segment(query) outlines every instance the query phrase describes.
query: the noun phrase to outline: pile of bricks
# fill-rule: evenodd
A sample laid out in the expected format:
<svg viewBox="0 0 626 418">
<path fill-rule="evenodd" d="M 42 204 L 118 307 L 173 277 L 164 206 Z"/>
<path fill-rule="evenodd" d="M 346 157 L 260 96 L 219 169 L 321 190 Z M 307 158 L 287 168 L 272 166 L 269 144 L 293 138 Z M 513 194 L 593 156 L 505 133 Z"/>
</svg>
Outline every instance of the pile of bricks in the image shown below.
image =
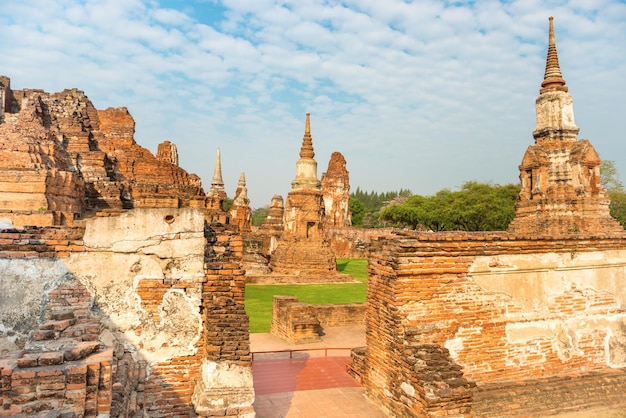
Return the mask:
<svg viewBox="0 0 626 418">
<path fill-rule="evenodd" d="M 46 310 L 46 320 L 31 334 L 31 339 L 22 350 L 0 360 L 1 390 L 0 416 L 12 416 L 18 414 L 30 414 L 46 411 L 54 411 L 62 416 L 95 416 L 99 414 L 111 412 L 111 401 L 114 391 L 113 380 L 117 373 L 117 360 L 114 355 L 114 347 L 108 347 L 97 340 L 102 331 L 102 326 L 99 320 L 91 315 L 89 308 L 91 301 L 88 291 L 73 280 L 53 290 L 49 295 L 50 301 Z M 76 310 L 65 310 L 71 305 Z"/>
</svg>

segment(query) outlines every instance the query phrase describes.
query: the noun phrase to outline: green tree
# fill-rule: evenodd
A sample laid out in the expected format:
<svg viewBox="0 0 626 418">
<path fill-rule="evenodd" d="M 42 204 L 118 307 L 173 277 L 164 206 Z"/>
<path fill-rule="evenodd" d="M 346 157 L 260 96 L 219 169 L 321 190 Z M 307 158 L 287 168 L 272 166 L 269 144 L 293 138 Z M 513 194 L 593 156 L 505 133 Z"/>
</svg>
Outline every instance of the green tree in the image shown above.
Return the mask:
<svg viewBox="0 0 626 418">
<path fill-rule="evenodd" d="M 359 199 L 354 197 L 349 197 L 349 209 L 351 213 L 351 218 L 352 226 L 362 226 L 364 218 L 365 212 L 365 206 Z"/>
<path fill-rule="evenodd" d="M 384 206 L 399 198 L 404 199 L 412 194 L 409 190 L 401 189 L 399 191 L 395 191 L 379 193 L 374 191 L 370 192 L 362 191 L 358 186 L 355 191 L 351 193 L 350 197 L 358 199 L 365 207 L 363 218 L 363 226 L 368 227 L 377 227 L 382 226 L 379 221 L 380 220 L 379 213 Z"/>
<path fill-rule="evenodd" d="M 518 185 L 509 184 L 503 186 L 469 181 L 464 184 L 460 191 L 454 193 L 452 207 L 455 229 L 471 231 L 505 230 L 515 215 L 515 202 L 520 190 Z"/>
<path fill-rule="evenodd" d="M 626 192 L 614 190 L 609 192 L 608 193 L 611 200 L 610 206 L 610 215 L 620 223 L 626 229 Z"/>
<path fill-rule="evenodd" d="M 263 222 L 267 216 L 269 212 L 270 207 L 266 205 L 266 206 L 259 208 L 255 209 L 252 213 L 251 218 L 252 216 L 252 225 L 255 226 L 261 226 Z"/>
<path fill-rule="evenodd" d="M 623 187 L 619 173 L 615 164 L 615 161 L 611 160 L 604 160 L 600 168 L 601 185 L 605 190 L 609 192 L 614 191 L 623 191 Z"/>
<path fill-rule="evenodd" d="M 618 171 L 614 161 L 610 160 L 604 160 L 600 168 L 601 180 L 601 185 L 607 192 L 611 201 L 609 208 L 611 216 L 620 222 L 623 227 L 626 227 L 626 194 Z"/>
<path fill-rule="evenodd" d="M 230 210 L 232 207 L 233 203 L 233 199 L 227 197 L 222 201 L 221 206 L 222 210 L 226 212 L 230 211 Z"/>
<path fill-rule="evenodd" d="M 471 181 L 465 183 L 459 191 L 441 190 L 432 196 L 425 196 L 415 195 L 408 198 L 405 202 L 392 205 L 381 211 L 381 218 L 391 222 L 395 226 L 417 228 L 421 226 L 429 230 L 437 231 L 450 230 L 483 231 L 488 230 L 505 230 L 515 214 L 515 202 L 520 189 L 518 185 L 509 184 L 503 186 Z"/>
</svg>

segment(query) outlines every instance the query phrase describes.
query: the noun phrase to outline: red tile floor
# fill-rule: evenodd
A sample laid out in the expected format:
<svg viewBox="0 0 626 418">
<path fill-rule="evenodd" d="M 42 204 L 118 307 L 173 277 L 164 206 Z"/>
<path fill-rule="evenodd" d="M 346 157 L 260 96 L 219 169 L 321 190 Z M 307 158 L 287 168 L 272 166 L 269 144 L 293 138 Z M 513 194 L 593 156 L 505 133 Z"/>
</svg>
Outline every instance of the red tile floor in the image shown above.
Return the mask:
<svg viewBox="0 0 626 418">
<path fill-rule="evenodd" d="M 277 359 L 255 360 L 253 364 L 253 374 L 256 399 L 254 404 L 257 418 L 337 418 L 341 417 L 382 418 L 386 416 L 373 402 L 366 398 L 365 393 L 359 382 L 348 374 L 345 367 L 350 361 L 350 357 L 311 357 L 305 356 L 288 359 Z"/>
<path fill-rule="evenodd" d="M 329 332 L 320 343 L 292 346 L 268 334 L 251 334 L 251 347 L 253 352 L 296 349 L 313 349 L 309 351 L 294 352 L 291 359 L 289 353 L 269 354 L 255 354 L 253 365 L 253 373 L 256 398 L 254 405 L 257 418 L 382 418 L 386 417 L 376 405 L 366 397 L 365 392 L 358 381 L 352 378 L 346 371 L 346 364 L 350 363 L 349 350 L 319 350 L 320 347 L 355 347 L 364 344 L 364 327 L 336 329 L 337 333 Z"/>
<path fill-rule="evenodd" d="M 360 383 L 349 375 L 346 371 L 346 365 L 350 363 L 350 357 L 301 357 L 303 358 L 285 359 L 257 360 L 253 361 L 253 374 L 255 391 L 256 395 L 264 395 L 273 393 L 292 392 L 306 390 L 314 390 L 347 387 L 361 387 Z"/>
</svg>

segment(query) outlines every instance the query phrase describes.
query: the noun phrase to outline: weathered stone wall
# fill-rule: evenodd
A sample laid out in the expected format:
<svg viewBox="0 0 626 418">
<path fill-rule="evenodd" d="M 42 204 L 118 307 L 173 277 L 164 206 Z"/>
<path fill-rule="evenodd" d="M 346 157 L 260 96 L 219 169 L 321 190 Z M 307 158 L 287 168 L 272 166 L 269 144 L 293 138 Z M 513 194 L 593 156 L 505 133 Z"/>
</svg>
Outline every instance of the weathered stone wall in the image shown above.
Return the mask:
<svg viewBox="0 0 626 418">
<path fill-rule="evenodd" d="M 48 416 L 96 416 L 100 414 L 115 416 L 132 416 L 143 407 L 146 372 L 146 361 L 135 361 L 131 353 L 124 348 L 93 314 L 91 308 L 93 300 L 89 291 L 74 278 L 68 278 L 48 293 L 41 325 L 32 334 L 21 351 L 4 352 L 0 362 L 0 416 L 29 415 L 48 412 Z"/>
<path fill-rule="evenodd" d="M 401 233 L 372 241 L 369 262 L 366 387 L 370 395 L 383 405 L 392 416 L 434 416 L 443 412 L 468 416 L 470 410 L 487 411 L 488 387 L 496 382 L 515 382 L 521 386 L 535 383 L 540 391 L 542 381 L 586 377 L 572 396 L 579 396 L 578 405 L 592 389 L 590 385 L 599 385 L 605 375 L 615 376 L 615 371 L 626 368 L 626 292 L 623 285 L 626 278 L 626 234 L 617 234 L 609 236 L 567 235 L 536 238 L 518 237 L 505 233 Z M 525 413 L 541 415 L 542 407 L 557 411 L 567 408 L 570 398 L 555 399 L 545 392 L 537 392 L 533 402 L 537 409 Z M 606 394 L 600 395 L 604 401 L 616 401 L 615 394 L 626 389 L 623 379 L 612 379 L 610 384 L 603 383 Z M 510 395 L 500 406 L 521 403 L 524 397 L 511 390 Z M 502 408 L 501 415 L 516 415 L 510 408 Z M 482 394 L 472 398 L 474 390 Z"/>
<path fill-rule="evenodd" d="M 299 303 L 297 297 L 281 295 L 275 295 L 273 301 L 271 329 L 271 333 L 291 343 L 306 343 L 320 340 L 320 333 L 326 327 L 335 327 L 357 325 L 363 325 L 365 321 L 366 304 L 317 304 Z"/>
<path fill-rule="evenodd" d="M 325 238 L 328 242 L 332 251 L 337 257 L 352 258 L 367 258 L 367 248 L 372 239 L 390 234 L 394 229 L 370 228 L 367 229 L 363 228 L 343 227 L 341 228 L 324 228 L 324 234 Z"/>
<path fill-rule="evenodd" d="M 116 416 L 139 410 L 151 416 L 188 416 L 192 403 L 201 416 L 254 416 L 247 318 L 243 307 L 244 281 L 240 264 L 242 248 L 240 235 L 228 230 L 216 231 L 206 226 L 203 211 L 195 209 L 145 209 L 126 212 L 118 216 L 94 218 L 86 221 L 84 232 L 79 228 L 32 228 L 2 232 L 0 243 L 0 265 L 3 269 L 0 296 L 0 349 L 2 353 L 2 414 L 40 410 L 92 411 L 93 386 L 97 387 L 98 411 Z M 85 329 L 75 330 L 84 316 L 94 318 L 87 329 L 94 329 L 90 341 L 97 340 L 93 351 L 71 363 L 65 361 L 55 333 L 68 338 L 68 345 L 85 339 Z M 54 306 L 64 306 L 79 323 L 68 326 L 59 323 Z M 55 370 L 25 371 L 19 365 L 29 359 L 30 367 L 55 366 Z M 82 400 L 72 403 L 62 400 L 71 394 Z M 219 370 L 219 380 L 210 373 Z M 49 319 L 41 312 L 51 312 Z"/>
</svg>

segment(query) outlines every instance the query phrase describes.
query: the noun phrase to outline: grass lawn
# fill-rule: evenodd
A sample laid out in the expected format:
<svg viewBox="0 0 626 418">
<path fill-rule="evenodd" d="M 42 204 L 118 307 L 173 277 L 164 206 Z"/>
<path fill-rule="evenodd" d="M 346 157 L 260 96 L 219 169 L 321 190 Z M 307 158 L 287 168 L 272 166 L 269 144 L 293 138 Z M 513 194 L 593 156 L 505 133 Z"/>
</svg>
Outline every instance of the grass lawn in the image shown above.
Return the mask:
<svg viewBox="0 0 626 418">
<path fill-rule="evenodd" d="M 304 285 L 300 284 L 288 285 L 258 285 L 252 284 L 246 285 L 245 300 L 245 308 L 250 320 L 250 333 L 270 333 L 273 295 L 289 295 L 298 297 L 300 302 L 316 304 L 335 303 L 348 303 L 365 302 L 367 291 L 367 259 L 345 259 L 337 258 L 337 271 L 352 275 L 359 283 L 325 284 Z"/>
</svg>

